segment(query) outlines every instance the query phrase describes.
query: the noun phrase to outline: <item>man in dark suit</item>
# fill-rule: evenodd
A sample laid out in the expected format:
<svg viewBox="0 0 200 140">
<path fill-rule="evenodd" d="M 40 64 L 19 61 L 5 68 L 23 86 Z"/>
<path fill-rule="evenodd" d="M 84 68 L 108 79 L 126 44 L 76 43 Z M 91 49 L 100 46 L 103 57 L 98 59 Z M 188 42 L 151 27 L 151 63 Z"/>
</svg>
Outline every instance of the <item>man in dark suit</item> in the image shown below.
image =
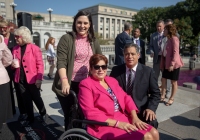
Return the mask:
<svg viewBox="0 0 200 140">
<path fill-rule="evenodd" d="M 124 52 L 125 64 L 113 67 L 113 68 L 110 75 L 118 80 L 119 84 L 127 94 L 131 95 L 139 111 L 138 116 L 141 120 L 146 122 L 156 128 L 158 127 L 158 122 L 157 122 L 155 113 L 157 108 L 160 101 L 160 90 L 159 90 L 157 81 L 155 77 L 155 74 L 152 68 L 149 67 L 142 64 L 138 63 L 138 60 L 140 56 L 139 49 L 138 45 L 132 43 L 130 44 L 126 44 L 124 50 Z"/>
<path fill-rule="evenodd" d="M 139 38 L 141 34 L 140 31 L 140 29 L 139 28 L 135 28 L 134 32 L 133 33 L 133 40 L 134 44 L 137 44 L 139 46 L 140 50 L 140 56 L 139 61 L 140 63 L 145 65 L 145 42 Z"/>
<path fill-rule="evenodd" d="M 124 64 L 124 61 L 123 50 L 126 43 L 131 43 L 132 41 L 132 37 L 131 39 L 130 35 L 132 31 L 132 24 L 127 22 L 124 25 L 124 31 L 122 33 L 118 34 L 116 38 L 115 39 L 115 63 L 113 64 L 118 65 Z"/>
</svg>

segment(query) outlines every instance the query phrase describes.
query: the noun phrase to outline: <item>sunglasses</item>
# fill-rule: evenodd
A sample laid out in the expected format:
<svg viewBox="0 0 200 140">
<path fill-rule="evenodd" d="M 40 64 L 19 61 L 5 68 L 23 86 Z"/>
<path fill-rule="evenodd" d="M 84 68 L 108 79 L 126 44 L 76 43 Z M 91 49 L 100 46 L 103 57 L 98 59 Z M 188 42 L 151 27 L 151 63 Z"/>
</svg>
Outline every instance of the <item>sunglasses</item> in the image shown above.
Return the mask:
<svg viewBox="0 0 200 140">
<path fill-rule="evenodd" d="M 103 65 L 99 66 L 100 65 L 96 65 L 92 67 L 96 70 L 100 70 L 98 69 L 102 68 L 102 70 L 106 70 L 107 69 L 107 65 Z"/>
<path fill-rule="evenodd" d="M 10 27 L 0 27 L 0 30 L 6 30 Z"/>
<path fill-rule="evenodd" d="M 22 38 L 22 36 L 21 36 L 16 35 L 14 36 L 16 40 L 17 39 Z"/>
</svg>

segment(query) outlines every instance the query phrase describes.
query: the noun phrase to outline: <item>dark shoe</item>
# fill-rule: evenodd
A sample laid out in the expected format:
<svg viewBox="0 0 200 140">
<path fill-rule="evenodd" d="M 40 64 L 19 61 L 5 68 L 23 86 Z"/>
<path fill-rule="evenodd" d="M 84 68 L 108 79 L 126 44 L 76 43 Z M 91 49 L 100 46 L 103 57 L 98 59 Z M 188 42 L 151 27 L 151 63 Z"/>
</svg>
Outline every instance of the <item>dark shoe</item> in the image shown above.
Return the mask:
<svg viewBox="0 0 200 140">
<path fill-rule="evenodd" d="M 52 76 L 50 74 L 46 75 L 50 78 L 48 79 L 52 79 Z"/>
<path fill-rule="evenodd" d="M 20 114 L 19 118 L 18 116 L 18 121 L 22 121 L 26 120 L 28 116 L 26 115 L 28 114 Z"/>
<path fill-rule="evenodd" d="M 26 127 L 30 125 L 35 121 L 33 120 L 34 121 L 30 121 L 26 120 L 26 122 L 25 120 L 21 126 L 24 127 Z"/>
</svg>

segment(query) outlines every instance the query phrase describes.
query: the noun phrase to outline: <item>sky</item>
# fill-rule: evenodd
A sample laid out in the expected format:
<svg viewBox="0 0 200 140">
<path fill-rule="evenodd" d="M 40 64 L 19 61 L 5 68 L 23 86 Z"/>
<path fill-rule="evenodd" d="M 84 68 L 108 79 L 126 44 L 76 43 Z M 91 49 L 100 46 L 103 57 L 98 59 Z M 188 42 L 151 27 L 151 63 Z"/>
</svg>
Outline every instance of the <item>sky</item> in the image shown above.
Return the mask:
<svg viewBox="0 0 200 140">
<path fill-rule="evenodd" d="M 182 1 L 186 1 L 184 0 L 14 0 L 14 4 L 15 2 L 17 5 L 16 10 L 20 11 L 26 11 L 42 13 L 48 13 L 47 10 L 48 8 L 52 8 L 53 10 L 52 14 L 57 14 L 61 15 L 74 16 L 78 11 L 79 10 L 88 7 L 99 4 L 100 3 L 112 4 L 113 5 L 125 7 L 139 10 L 144 8 L 145 7 L 164 7 L 172 5 L 176 5 L 176 3 Z"/>
</svg>

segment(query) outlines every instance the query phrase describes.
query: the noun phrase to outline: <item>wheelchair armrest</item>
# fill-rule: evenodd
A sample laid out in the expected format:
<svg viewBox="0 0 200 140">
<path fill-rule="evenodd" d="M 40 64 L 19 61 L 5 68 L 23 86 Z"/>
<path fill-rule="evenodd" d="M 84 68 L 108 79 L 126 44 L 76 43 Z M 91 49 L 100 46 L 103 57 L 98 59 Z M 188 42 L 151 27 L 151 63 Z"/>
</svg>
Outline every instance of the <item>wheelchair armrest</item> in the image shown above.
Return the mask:
<svg viewBox="0 0 200 140">
<path fill-rule="evenodd" d="M 102 122 L 90 120 L 82 120 L 74 119 L 73 121 L 72 119 L 72 124 L 75 122 L 86 124 L 93 125 L 106 126 L 110 125 L 106 122 Z"/>
</svg>

